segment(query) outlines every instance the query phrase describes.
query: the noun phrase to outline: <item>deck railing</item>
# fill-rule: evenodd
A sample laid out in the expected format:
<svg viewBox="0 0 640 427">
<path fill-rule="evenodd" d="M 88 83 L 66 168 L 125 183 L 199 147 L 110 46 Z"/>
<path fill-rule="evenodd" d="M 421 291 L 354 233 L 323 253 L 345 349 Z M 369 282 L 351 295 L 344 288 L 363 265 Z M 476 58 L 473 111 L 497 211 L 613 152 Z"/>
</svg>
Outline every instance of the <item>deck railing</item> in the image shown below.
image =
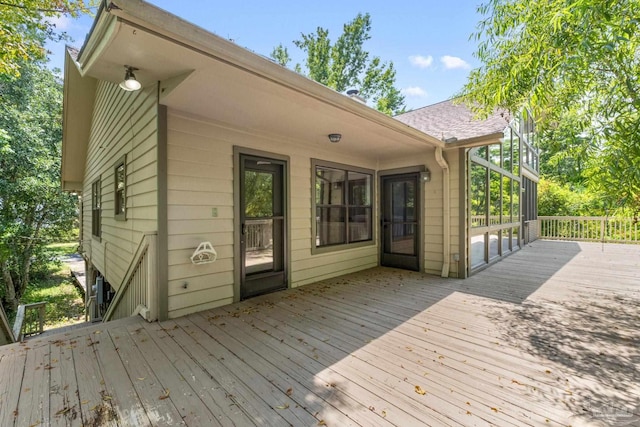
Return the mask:
<svg viewBox="0 0 640 427">
<path fill-rule="evenodd" d="M 252 220 L 246 224 L 246 244 L 247 250 L 265 249 L 271 247 L 272 241 L 273 220 Z"/>
<path fill-rule="evenodd" d="M 158 311 L 157 278 L 157 259 L 156 255 L 157 249 L 157 233 L 145 233 L 135 253 L 133 260 L 126 273 L 122 284 L 118 289 L 103 318 L 104 322 L 132 316 L 139 314 L 148 321 L 156 320 Z"/>
<path fill-rule="evenodd" d="M 38 302 L 18 306 L 16 317 L 13 328 L 13 333 L 15 341 L 20 341 L 25 337 L 43 333 L 44 329 L 45 315 L 45 310 L 47 302 Z"/>
<path fill-rule="evenodd" d="M 640 243 L 640 224 L 637 219 L 633 218 L 609 217 L 585 217 L 563 216 L 539 216 L 539 237 L 545 239 L 609 242 L 620 243 Z"/>
</svg>

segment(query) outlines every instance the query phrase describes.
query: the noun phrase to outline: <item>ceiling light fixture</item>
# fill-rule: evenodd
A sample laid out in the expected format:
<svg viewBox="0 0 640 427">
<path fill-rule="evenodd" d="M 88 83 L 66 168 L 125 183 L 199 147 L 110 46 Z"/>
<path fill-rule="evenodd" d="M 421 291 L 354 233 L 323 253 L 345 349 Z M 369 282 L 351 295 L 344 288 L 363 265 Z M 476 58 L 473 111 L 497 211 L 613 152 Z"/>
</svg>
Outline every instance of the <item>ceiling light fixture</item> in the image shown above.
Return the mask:
<svg viewBox="0 0 640 427">
<path fill-rule="evenodd" d="M 125 65 L 125 77 L 123 81 L 119 85 L 123 90 L 128 91 L 135 91 L 140 90 L 142 86 L 140 82 L 136 78 L 134 72 L 139 69 L 131 66 Z"/>
<path fill-rule="evenodd" d="M 341 139 L 342 135 L 338 133 L 331 133 L 333 134 L 329 134 L 328 137 L 331 143 L 338 143 Z"/>
</svg>

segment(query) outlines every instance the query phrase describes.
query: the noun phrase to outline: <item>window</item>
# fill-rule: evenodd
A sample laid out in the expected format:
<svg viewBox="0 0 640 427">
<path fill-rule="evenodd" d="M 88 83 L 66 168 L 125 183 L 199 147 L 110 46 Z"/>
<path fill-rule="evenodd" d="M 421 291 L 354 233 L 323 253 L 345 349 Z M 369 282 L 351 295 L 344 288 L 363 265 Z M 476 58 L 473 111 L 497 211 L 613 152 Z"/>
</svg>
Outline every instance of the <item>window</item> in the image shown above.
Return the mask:
<svg viewBox="0 0 640 427">
<path fill-rule="evenodd" d="M 373 237 L 372 197 L 373 191 L 373 171 L 329 163 L 314 161 L 312 165 L 314 172 L 314 182 L 315 194 L 313 207 L 315 220 L 315 240 L 314 247 L 318 248 L 372 241 Z"/>
<path fill-rule="evenodd" d="M 124 157 L 116 163 L 114 177 L 115 186 L 114 193 L 114 216 L 116 220 L 126 220 L 126 157 Z"/>
<path fill-rule="evenodd" d="M 476 147 L 469 150 L 469 196 L 468 205 L 470 220 L 470 265 L 472 270 L 481 267 L 494 259 L 519 248 L 512 240 L 519 238 L 520 210 L 521 165 L 520 154 L 525 154 L 525 142 L 513 126 L 505 127 L 501 144 L 493 144 L 482 147 Z"/>
<path fill-rule="evenodd" d="M 102 180 L 98 179 L 92 183 L 92 235 L 100 240 L 101 236 L 101 181 Z"/>
<path fill-rule="evenodd" d="M 487 176 L 488 168 L 472 161 L 471 166 L 470 208 L 471 221 L 472 227 L 485 227 L 488 225 L 487 216 Z"/>
</svg>

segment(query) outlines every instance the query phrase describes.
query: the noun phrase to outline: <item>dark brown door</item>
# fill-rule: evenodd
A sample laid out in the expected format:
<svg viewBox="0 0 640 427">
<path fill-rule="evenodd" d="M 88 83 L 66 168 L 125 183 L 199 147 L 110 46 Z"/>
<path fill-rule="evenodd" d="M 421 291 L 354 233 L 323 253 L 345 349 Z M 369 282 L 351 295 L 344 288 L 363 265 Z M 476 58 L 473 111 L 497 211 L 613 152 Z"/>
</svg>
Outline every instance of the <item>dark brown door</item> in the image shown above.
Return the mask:
<svg viewBox="0 0 640 427">
<path fill-rule="evenodd" d="M 279 290 L 287 287 L 287 280 L 285 256 L 286 229 L 285 206 L 285 163 L 277 160 L 244 155 L 240 157 L 241 224 L 240 238 L 242 262 L 241 283 L 241 299 Z"/>
<path fill-rule="evenodd" d="M 383 176 L 381 180 L 382 194 L 382 242 L 381 265 L 386 266 L 419 271 L 419 249 L 421 228 L 419 218 L 421 210 L 419 204 L 419 173 L 412 173 L 399 175 Z"/>
</svg>

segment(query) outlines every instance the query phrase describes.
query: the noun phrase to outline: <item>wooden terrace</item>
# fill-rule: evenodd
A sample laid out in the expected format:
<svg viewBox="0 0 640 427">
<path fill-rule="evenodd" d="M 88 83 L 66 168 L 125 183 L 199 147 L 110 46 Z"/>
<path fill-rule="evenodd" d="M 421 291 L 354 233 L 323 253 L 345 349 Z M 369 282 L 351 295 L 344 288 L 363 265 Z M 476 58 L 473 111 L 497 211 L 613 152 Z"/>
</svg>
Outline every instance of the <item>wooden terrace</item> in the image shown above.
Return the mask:
<svg viewBox="0 0 640 427">
<path fill-rule="evenodd" d="M 385 426 L 640 425 L 640 385 L 640 245 L 539 241 L 466 280 L 446 279 L 406 271 L 378 268 L 163 322 L 147 323 L 138 316 L 0 347 L 0 426 L 95 426 L 99 425 L 278 426 Z"/>
</svg>

